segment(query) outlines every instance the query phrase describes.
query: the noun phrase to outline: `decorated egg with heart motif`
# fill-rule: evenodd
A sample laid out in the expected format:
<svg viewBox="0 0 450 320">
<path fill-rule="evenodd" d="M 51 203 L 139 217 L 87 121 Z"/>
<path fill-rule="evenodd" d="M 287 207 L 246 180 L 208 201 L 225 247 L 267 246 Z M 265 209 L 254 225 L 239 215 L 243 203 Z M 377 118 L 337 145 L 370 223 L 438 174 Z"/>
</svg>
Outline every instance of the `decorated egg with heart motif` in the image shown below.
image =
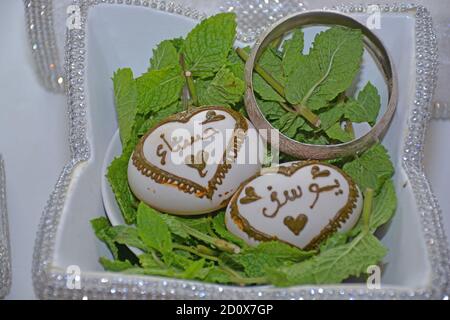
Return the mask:
<svg viewBox="0 0 450 320">
<path fill-rule="evenodd" d="M 181 215 L 192 215 L 201 214 L 213 211 L 225 206 L 230 198 L 238 188 L 241 182 L 254 175 L 260 170 L 264 151 L 264 146 L 256 131 L 249 121 L 239 113 L 230 108 L 222 107 L 201 107 L 174 115 L 161 122 L 146 133 L 138 143 L 130 159 L 128 167 L 128 181 L 131 189 L 137 198 L 154 208 L 164 212 Z"/>
<path fill-rule="evenodd" d="M 363 201 L 361 193 L 358 187 L 346 173 L 334 166 L 325 163 L 306 161 L 308 162 L 292 162 L 276 167 L 261 170 L 261 173 L 243 183 L 231 200 L 226 211 L 225 220 L 228 230 L 248 243 L 254 245 L 261 241 L 280 240 L 303 249 L 313 249 L 334 232 L 350 230 L 357 222 L 361 214 Z"/>
</svg>

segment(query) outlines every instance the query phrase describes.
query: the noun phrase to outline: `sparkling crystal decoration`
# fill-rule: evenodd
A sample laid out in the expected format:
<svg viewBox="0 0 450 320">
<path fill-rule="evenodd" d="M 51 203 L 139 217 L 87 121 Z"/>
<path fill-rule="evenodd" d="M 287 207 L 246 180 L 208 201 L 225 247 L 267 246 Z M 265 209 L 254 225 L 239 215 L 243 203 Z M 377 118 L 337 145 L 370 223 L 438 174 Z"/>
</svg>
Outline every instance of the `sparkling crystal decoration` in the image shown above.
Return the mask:
<svg viewBox="0 0 450 320">
<path fill-rule="evenodd" d="M 416 85 L 415 100 L 410 112 L 408 130 L 404 144 L 402 164 L 412 188 L 421 219 L 421 228 L 425 239 L 430 268 L 430 282 L 421 287 L 414 288 L 385 286 L 377 290 L 372 290 L 364 286 L 301 286 L 286 288 L 276 288 L 271 286 L 257 287 L 228 286 L 177 279 L 103 272 L 83 273 L 80 290 L 73 290 L 66 287 L 67 275 L 60 269 L 53 267 L 56 234 L 65 202 L 69 184 L 75 167 L 80 163 L 91 158 L 90 149 L 86 134 L 87 106 L 84 95 L 85 81 L 85 64 L 86 50 L 84 46 L 88 11 L 90 7 L 104 3 L 126 6 L 135 5 L 146 7 L 150 10 L 162 10 L 199 19 L 205 17 L 195 9 L 186 7 L 170 2 L 154 0 L 145 1 L 109 0 L 77 0 L 73 3 L 80 5 L 82 17 L 81 28 L 70 30 L 67 35 L 65 74 L 69 111 L 71 160 L 64 168 L 58 180 L 42 215 L 35 245 L 32 274 L 36 293 L 39 298 L 48 299 L 213 299 L 424 299 L 428 298 L 443 299 L 448 296 L 450 272 L 449 255 L 446 237 L 444 233 L 440 208 L 423 171 L 423 145 L 427 122 L 431 116 L 431 98 L 436 81 L 437 59 L 436 39 L 430 14 L 425 7 L 408 4 L 390 4 L 382 6 L 383 13 L 409 11 L 415 13 L 416 47 Z M 294 1 L 283 1 L 279 0 L 260 15 L 254 6 L 252 11 L 243 10 L 243 5 L 236 5 L 231 9 L 231 3 L 241 3 L 241 1 L 229 1 L 222 10 L 237 12 L 241 24 L 239 28 L 243 40 L 249 41 L 256 36 L 258 28 L 272 21 L 269 17 L 279 17 L 281 8 L 288 5 L 294 6 Z M 344 5 L 325 10 L 336 10 L 347 13 L 367 11 L 367 5 Z M 252 1 L 264 8 L 266 1 Z M 242 21 L 251 21 L 243 26 Z"/>
<path fill-rule="evenodd" d="M 64 92 L 63 66 L 59 58 L 54 26 L 53 11 L 53 0 L 24 0 L 25 11 L 28 34 L 30 44 L 32 53 L 35 63 L 36 70 L 45 88 L 53 92 L 60 93 Z"/>
<path fill-rule="evenodd" d="M 237 15 L 238 28 L 237 35 L 238 40 L 245 42 L 252 42 L 258 37 L 265 28 L 287 15 L 305 10 L 304 4 L 302 2 L 294 0 L 257 0 L 251 1 L 227 0 L 224 5 L 220 7 L 220 10 L 224 12 L 235 12 Z"/>
<path fill-rule="evenodd" d="M 2 157 L 0 153 L 0 299 L 6 296 L 10 290 L 11 284 L 11 260 L 9 246 L 9 234 L 7 213 L 6 200 L 6 186 L 4 162 Z"/>
</svg>

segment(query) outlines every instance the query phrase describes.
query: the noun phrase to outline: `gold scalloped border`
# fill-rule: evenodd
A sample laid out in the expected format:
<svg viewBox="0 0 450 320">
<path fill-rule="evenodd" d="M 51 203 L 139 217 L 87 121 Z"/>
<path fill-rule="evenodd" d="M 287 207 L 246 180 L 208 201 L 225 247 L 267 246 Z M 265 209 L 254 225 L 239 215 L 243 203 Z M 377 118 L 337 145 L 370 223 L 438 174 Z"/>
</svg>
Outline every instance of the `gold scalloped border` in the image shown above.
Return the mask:
<svg viewBox="0 0 450 320">
<path fill-rule="evenodd" d="M 339 168 L 328 164 L 317 161 L 302 161 L 293 163 L 289 166 L 282 166 L 264 169 L 260 173 L 253 176 L 243 182 L 230 201 L 230 210 L 231 218 L 238 228 L 247 234 L 251 238 L 257 241 L 265 241 L 278 240 L 295 246 L 296 245 L 280 239 L 275 236 L 269 235 L 253 227 L 239 212 L 237 202 L 240 194 L 245 186 L 251 181 L 267 173 L 280 173 L 287 177 L 291 176 L 301 168 L 314 164 L 319 164 L 333 169 L 341 173 L 349 185 L 349 194 L 347 202 L 320 232 L 317 236 L 312 239 L 303 249 L 310 250 L 317 248 L 320 243 L 332 234 L 337 231 L 340 226 L 347 221 L 356 205 L 357 198 L 359 193 L 356 185 L 352 179 L 343 171 Z"/>
<path fill-rule="evenodd" d="M 176 114 L 167 118 L 151 129 L 141 138 L 135 148 L 132 158 L 133 165 L 144 175 L 155 181 L 156 183 L 169 185 L 175 187 L 179 190 L 189 194 L 193 194 L 200 198 L 206 197 L 210 200 L 217 189 L 217 185 L 220 185 L 227 174 L 232 167 L 232 164 L 236 159 L 246 137 L 248 129 L 248 124 L 246 119 L 238 112 L 230 108 L 219 106 L 208 106 L 194 109 Z M 174 122 L 187 123 L 194 115 L 208 110 L 220 110 L 229 114 L 235 119 L 235 125 L 233 134 L 224 152 L 221 164 L 219 164 L 214 175 L 208 182 L 208 188 L 204 187 L 190 180 L 173 174 L 154 165 L 145 158 L 143 148 L 146 139 L 158 128 L 167 123 Z"/>
</svg>

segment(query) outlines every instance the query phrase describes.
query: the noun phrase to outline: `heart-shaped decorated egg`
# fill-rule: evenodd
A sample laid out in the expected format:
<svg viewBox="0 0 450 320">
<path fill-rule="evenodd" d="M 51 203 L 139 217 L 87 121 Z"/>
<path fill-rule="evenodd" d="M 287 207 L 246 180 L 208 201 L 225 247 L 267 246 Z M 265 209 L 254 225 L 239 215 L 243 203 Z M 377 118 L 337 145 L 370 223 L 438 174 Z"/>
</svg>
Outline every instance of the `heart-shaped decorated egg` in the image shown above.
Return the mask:
<svg viewBox="0 0 450 320">
<path fill-rule="evenodd" d="M 261 161 L 264 150 L 261 140 L 257 134 L 249 134 L 250 129 L 254 129 L 250 122 L 238 112 L 226 107 L 202 107 L 174 115 L 161 122 L 146 133 L 138 143 L 130 159 L 128 167 L 128 181 L 131 189 L 137 198 L 155 208 L 164 212 L 182 215 L 190 215 L 206 213 L 216 210 L 226 205 L 229 199 L 234 193 L 242 182 L 259 171 L 261 167 Z"/>
<path fill-rule="evenodd" d="M 350 177 L 337 167 L 323 163 L 307 161 L 308 162 L 292 162 L 276 167 L 261 170 L 261 173 L 243 183 L 231 200 L 226 211 L 225 220 L 228 230 L 246 241 L 249 245 L 256 245 L 259 241 L 280 240 L 303 249 L 312 249 L 334 232 L 350 230 L 356 223 L 361 214 L 363 201 L 360 190 Z"/>
</svg>

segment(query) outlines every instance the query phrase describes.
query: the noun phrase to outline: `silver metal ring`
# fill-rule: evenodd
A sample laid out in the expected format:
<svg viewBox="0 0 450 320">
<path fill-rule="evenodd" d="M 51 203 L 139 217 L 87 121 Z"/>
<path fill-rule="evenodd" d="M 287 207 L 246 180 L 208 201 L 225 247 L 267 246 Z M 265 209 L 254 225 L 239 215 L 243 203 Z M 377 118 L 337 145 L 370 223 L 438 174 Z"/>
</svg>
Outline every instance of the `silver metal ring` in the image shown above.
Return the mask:
<svg viewBox="0 0 450 320">
<path fill-rule="evenodd" d="M 246 109 L 251 121 L 258 130 L 277 130 L 264 116 L 257 103 L 253 88 L 253 72 L 255 63 L 270 43 L 287 32 L 298 27 L 308 25 L 339 25 L 362 30 L 364 38 L 364 47 L 368 50 L 383 73 L 388 89 L 388 104 L 385 112 L 376 124 L 367 133 L 356 139 L 345 143 L 330 145 L 314 145 L 299 142 L 280 133 L 278 141 L 271 141 L 271 135 L 267 135 L 268 143 L 283 152 L 301 159 L 331 159 L 355 154 L 365 150 L 381 139 L 387 129 L 396 109 L 398 97 L 397 79 L 394 66 L 385 47 L 377 36 L 365 26 L 347 15 L 326 11 L 308 11 L 289 16 L 272 25 L 258 40 L 252 50 L 245 66 L 245 76 L 246 84 L 245 101 Z"/>
</svg>

